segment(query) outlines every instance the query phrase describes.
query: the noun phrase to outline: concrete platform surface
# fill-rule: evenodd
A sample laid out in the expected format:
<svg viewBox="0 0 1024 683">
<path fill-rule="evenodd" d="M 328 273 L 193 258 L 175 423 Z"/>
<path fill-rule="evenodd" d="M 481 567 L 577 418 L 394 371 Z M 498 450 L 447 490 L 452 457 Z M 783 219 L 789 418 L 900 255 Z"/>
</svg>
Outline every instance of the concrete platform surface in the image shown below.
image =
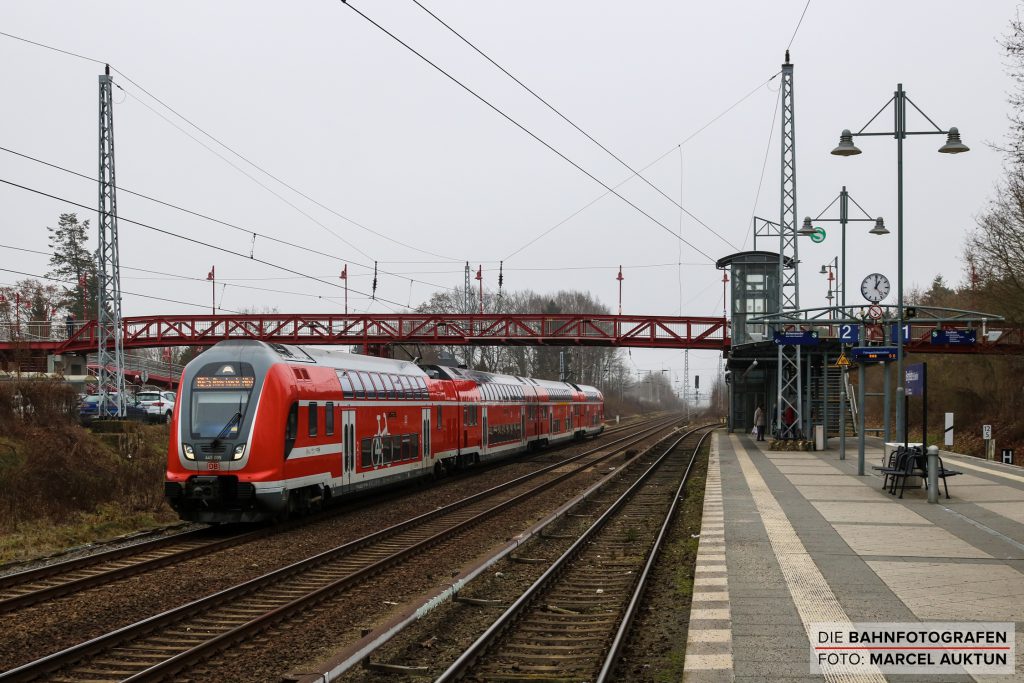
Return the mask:
<svg viewBox="0 0 1024 683">
<path fill-rule="evenodd" d="M 882 490 L 882 478 L 869 468 L 883 460 L 883 444 L 872 438 L 866 452 L 867 474 L 858 477 L 856 443 L 842 462 L 836 448 L 817 452 L 768 451 L 766 442 L 757 442 L 748 435 L 717 432 L 712 443 L 683 681 L 827 680 L 836 681 L 1024 681 L 1024 469 L 942 452 L 945 466 L 965 473 L 949 479 L 950 498 L 929 505 L 924 489 L 908 490 L 901 500 Z M 940 674 L 889 673 L 877 668 L 811 674 L 811 634 L 818 633 L 811 625 L 825 622 L 841 624 L 872 622 L 1015 622 L 1015 673 L 985 674 L 969 668 Z"/>
</svg>

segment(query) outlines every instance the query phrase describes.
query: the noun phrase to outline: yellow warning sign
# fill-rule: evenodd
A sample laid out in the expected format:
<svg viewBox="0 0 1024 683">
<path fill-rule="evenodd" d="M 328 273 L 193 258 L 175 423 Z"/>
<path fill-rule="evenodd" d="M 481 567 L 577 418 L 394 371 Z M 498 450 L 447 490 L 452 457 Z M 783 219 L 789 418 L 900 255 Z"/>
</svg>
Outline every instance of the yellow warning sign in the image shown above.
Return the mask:
<svg viewBox="0 0 1024 683">
<path fill-rule="evenodd" d="M 842 352 L 839 357 L 835 362 L 834 367 L 848 367 L 853 365 L 844 352 Z"/>
</svg>

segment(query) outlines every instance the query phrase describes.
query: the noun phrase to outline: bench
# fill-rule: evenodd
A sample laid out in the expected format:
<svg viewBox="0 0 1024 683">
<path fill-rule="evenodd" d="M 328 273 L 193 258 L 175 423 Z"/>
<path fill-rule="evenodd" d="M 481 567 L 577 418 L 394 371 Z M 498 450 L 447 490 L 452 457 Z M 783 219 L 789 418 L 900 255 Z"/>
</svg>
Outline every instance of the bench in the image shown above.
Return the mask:
<svg viewBox="0 0 1024 683">
<path fill-rule="evenodd" d="M 888 464 L 884 467 L 876 466 L 872 467 L 884 475 L 883 488 L 887 488 L 891 494 L 895 496 L 897 484 L 900 488 L 899 498 L 903 498 L 907 478 L 913 476 L 922 476 L 927 487 L 927 457 L 922 447 L 914 447 L 908 448 L 900 447 L 890 453 Z M 947 477 L 961 475 L 962 471 L 945 468 L 942 459 L 938 456 L 938 478 L 942 480 L 947 500 L 949 497 Z"/>
</svg>

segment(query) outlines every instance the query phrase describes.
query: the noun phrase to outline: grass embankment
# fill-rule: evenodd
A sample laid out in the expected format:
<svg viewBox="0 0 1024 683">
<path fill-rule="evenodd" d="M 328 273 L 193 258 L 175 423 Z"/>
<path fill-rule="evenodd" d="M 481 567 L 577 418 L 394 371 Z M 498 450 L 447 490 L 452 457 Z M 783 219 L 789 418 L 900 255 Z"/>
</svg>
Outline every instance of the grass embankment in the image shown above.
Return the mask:
<svg viewBox="0 0 1024 683">
<path fill-rule="evenodd" d="M 106 430 L 123 428 L 123 432 L 102 433 L 77 425 L 77 397 L 69 387 L 54 382 L 26 381 L 0 384 L 0 563 L 42 556 L 76 545 L 100 541 L 172 521 L 177 518 L 164 501 L 162 493 L 168 428 L 163 425 L 150 426 L 134 423 L 103 423 Z"/>
</svg>

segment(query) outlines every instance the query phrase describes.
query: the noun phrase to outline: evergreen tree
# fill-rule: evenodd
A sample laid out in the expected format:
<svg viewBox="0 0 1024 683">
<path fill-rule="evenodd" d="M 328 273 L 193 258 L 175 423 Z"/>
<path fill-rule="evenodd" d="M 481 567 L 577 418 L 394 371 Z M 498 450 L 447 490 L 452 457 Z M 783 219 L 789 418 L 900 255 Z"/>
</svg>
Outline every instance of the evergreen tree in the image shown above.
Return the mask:
<svg viewBox="0 0 1024 683">
<path fill-rule="evenodd" d="M 97 270 L 95 253 L 86 247 L 88 237 L 89 221 L 78 222 L 77 213 L 64 213 L 59 216 L 58 227 L 47 227 L 51 252 L 49 276 L 64 281 L 59 302 L 60 306 L 72 312 L 77 319 L 86 320 L 96 317 Z"/>
</svg>

